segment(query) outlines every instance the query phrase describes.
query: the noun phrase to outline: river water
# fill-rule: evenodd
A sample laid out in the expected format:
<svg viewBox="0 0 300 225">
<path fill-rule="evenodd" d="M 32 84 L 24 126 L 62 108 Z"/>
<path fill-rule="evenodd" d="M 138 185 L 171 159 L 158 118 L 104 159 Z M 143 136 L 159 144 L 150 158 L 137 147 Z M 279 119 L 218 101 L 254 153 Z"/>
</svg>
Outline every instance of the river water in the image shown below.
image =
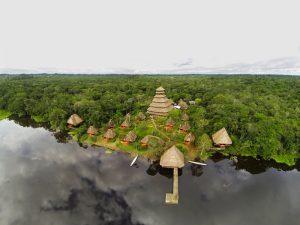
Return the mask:
<svg viewBox="0 0 300 225">
<path fill-rule="evenodd" d="M 195 224 L 212 225 L 284 225 L 300 225 L 300 177 L 299 168 L 287 168 L 261 161 L 244 158 L 240 158 L 238 163 L 219 157 L 207 161 L 208 165 L 204 167 L 187 165 L 180 171 L 179 184 L 179 206 L 169 205 L 164 204 L 165 192 L 172 192 L 172 171 L 163 170 L 146 160 L 138 159 L 136 167 L 129 167 L 132 158 L 123 153 L 116 151 L 111 154 L 106 154 L 104 149 L 94 147 L 82 148 L 75 142 L 65 143 L 51 132 L 43 128 L 35 128 L 27 124 L 17 123 L 12 120 L 1 120 L 0 125 L 0 225 L 78 225 L 90 225 L 94 224 L 109 225 L 115 224 L 120 225 L 140 224 L 159 225 L 191 225 Z"/>
</svg>

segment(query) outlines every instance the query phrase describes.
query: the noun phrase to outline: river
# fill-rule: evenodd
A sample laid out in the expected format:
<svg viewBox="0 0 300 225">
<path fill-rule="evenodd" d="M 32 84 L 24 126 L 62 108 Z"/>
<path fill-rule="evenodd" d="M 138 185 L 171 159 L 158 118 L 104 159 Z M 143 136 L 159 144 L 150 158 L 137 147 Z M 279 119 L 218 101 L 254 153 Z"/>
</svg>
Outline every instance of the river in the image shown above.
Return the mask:
<svg viewBox="0 0 300 225">
<path fill-rule="evenodd" d="M 188 164 L 180 171 L 179 184 L 179 205 L 166 205 L 164 201 L 166 192 L 172 192 L 172 172 L 164 170 L 144 159 L 138 159 L 136 166 L 130 167 L 131 158 L 126 154 L 116 151 L 111 154 L 106 154 L 104 149 L 97 147 L 82 148 L 75 142 L 66 143 L 47 129 L 6 119 L 0 122 L 0 225 L 91 225 L 95 224 L 106 225 L 139 225 L 143 224 L 152 225 L 192 225 L 196 224 L 211 225 L 295 225 L 300 223 L 300 178 L 299 167 L 291 168 L 258 160 L 247 158 L 240 158 L 238 163 L 222 157 L 215 157 L 207 161 L 207 166 L 193 166 Z"/>
</svg>

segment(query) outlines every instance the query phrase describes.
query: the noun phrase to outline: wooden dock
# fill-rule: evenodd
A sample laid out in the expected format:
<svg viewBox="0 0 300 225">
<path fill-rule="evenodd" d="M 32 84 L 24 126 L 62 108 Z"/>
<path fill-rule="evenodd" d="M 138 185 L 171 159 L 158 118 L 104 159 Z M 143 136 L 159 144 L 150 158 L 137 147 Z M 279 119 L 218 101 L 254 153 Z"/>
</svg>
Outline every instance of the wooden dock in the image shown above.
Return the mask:
<svg viewBox="0 0 300 225">
<path fill-rule="evenodd" d="M 166 193 L 166 198 L 165 200 L 166 204 L 178 204 L 179 197 L 178 188 L 178 168 L 174 168 L 173 171 L 173 193 Z"/>
</svg>

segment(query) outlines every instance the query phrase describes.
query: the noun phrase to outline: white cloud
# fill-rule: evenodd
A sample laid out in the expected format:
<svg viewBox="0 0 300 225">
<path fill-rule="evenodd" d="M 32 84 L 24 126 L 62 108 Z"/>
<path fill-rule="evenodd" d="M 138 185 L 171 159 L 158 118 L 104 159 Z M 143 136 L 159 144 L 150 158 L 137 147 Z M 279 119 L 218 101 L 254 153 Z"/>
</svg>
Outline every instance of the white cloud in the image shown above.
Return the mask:
<svg viewBox="0 0 300 225">
<path fill-rule="evenodd" d="M 201 1 L 153 0 L 104 1 L 88 0 L 82 1 L 60 0 L 47 0 L 43 1 L 33 0 L 22 1 L 14 0 L 0 0 L 0 72 L 20 71 L 65 72 L 115 73 L 122 72 L 129 73 L 142 71 L 147 73 L 168 71 L 178 74 L 180 65 L 190 62 L 194 68 L 206 68 L 212 73 L 217 72 L 222 66 L 227 68 L 232 64 L 253 64 L 280 58 L 299 58 L 300 31 L 298 28 L 300 17 L 298 10 L 300 2 L 296 0 L 253 0 L 249 1 L 229 0 L 225 1 L 217 0 L 205 0 Z M 281 70 L 287 73 L 300 74 L 300 69 L 288 66 Z M 262 73 L 275 72 L 264 68 L 257 70 Z M 249 72 L 236 67 L 234 72 Z M 195 72 L 204 71 L 199 69 Z"/>
</svg>

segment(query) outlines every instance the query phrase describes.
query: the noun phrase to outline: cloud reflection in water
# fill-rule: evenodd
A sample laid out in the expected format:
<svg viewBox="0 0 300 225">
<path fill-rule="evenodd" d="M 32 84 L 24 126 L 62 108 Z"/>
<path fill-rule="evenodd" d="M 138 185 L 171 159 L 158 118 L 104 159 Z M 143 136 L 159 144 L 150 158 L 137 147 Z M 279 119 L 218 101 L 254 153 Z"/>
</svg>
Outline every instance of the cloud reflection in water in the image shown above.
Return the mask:
<svg viewBox="0 0 300 225">
<path fill-rule="evenodd" d="M 216 163 L 210 160 L 205 168 L 187 165 L 182 171 L 179 181 L 180 200 L 178 206 L 164 205 L 165 193 L 172 190 L 172 181 L 157 171 L 149 175 L 149 161 L 138 159 L 138 168 L 129 167 L 131 159 L 125 154 L 116 151 L 108 155 L 100 148 L 81 149 L 77 143 L 57 143 L 55 137 L 48 131 L 42 128 L 21 127 L 12 121 L 4 120 L 0 123 L 0 224 L 14 225 L 51 224 L 118 224 L 128 225 L 133 224 L 170 224 L 174 225 L 191 224 L 223 224 L 227 225 L 244 224 L 297 224 L 300 218 L 298 214 L 300 202 L 300 175 L 296 170 L 286 172 L 269 169 L 265 172 L 257 175 L 252 175 L 244 169 L 236 170 L 231 161 L 226 159 Z"/>
</svg>

